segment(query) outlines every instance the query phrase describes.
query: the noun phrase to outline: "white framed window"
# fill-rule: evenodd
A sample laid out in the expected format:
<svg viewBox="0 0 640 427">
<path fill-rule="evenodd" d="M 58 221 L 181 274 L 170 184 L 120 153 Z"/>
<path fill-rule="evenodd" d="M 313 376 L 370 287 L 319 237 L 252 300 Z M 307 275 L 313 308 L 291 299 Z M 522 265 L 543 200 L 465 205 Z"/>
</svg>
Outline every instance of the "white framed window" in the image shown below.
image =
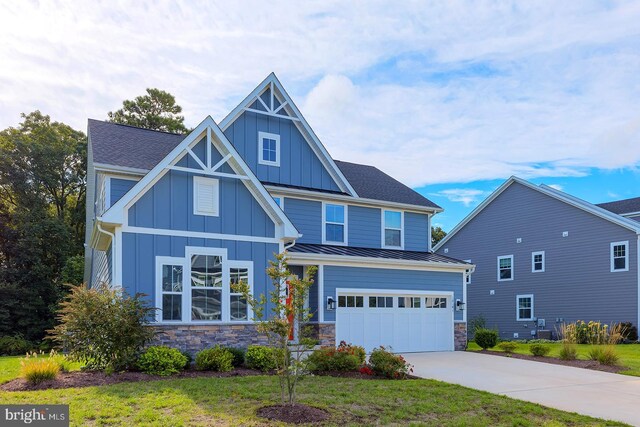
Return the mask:
<svg viewBox="0 0 640 427">
<path fill-rule="evenodd" d="M 514 268 L 513 270 L 514 259 L 513 255 L 507 255 L 503 256 L 497 256 L 497 281 L 508 281 L 513 280 L 514 276 Z"/>
<path fill-rule="evenodd" d="M 194 215 L 215 216 L 219 216 L 219 183 L 218 179 L 197 176 L 193 176 L 193 203 Z"/>
<path fill-rule="evenodd" d="M 421 306 L 421 297 L 404 297 L 400 296 L 402 297 L 398 297 L 398 308 L 420 308 Z"/>
<path fill-rule="evenodd" d="M 160 308 L 156 317 L 159 322 L 203 323 L 240 322 L 251 321 L 252 311 L 245 298 L 231 289 L 233 283 L 241 281 L 248 283 L 250 292 L 253 293 L 253 261 L 243 261 L 227 260 L 225 248 L 187 247 L 185 258 L 156 256 L 156 306 Z"/>
<path fill-rule="evenodd" d="M 610 271 L 612 272 L 629 271 L 629 241 L 621 241 L 619 242 L 612 242 L 610 245 Z"/>
<path fill-rule="evenodd" d="M 544 272 L 545 270 L 545 251 L 539 251 L 535 252 L 532 252 L 531 260 L 532 264 L 531 270 L 533 273 L 540 272 Z"/>
<path fill-rule="evenodd" d="M 531 293 L 526 295 L 516 295 L 516 313 L 518 321 L 529 321 L 534 320 L 534 297 Z"/>
<path fill-rule="evenodd" d="M 353 295 L 340 295 L 338 298 L 338 307 L 345 308 L 364 308 L 364 297 L 360 295 L 357 296 Z"/>
<path fill-rule="evenodd" d="M 402 211 L 382 210 L 382 248 L 389 248 L 402 249 L 404 246 L 404 216 Z"/>
<path fill-rule="evenodd" d="M 156 257 L 156 276 L 158 284 L 156 288 L 156 305 L 160 310 L 157 311 L 156 317 L 158 321 L 167 322 L 181 322 L 184 320 L 183 315 L 185 312 L 186 301 L 184 299 L 184 285 L 185 259 L 172 257 Z"/>
<path fill-rule="evenodd" d="M 346 205 L 327 203 L 323 202 L 323 222 L 322 239 L 323 243 L 334 244 L 347 244 L 347 220 L 348 210 Z"/>
<path fill-rule="evenodd" d="M 369 296 L 368 301 L 369 303 L 368 308 L 393 308 L 393 297 L 389 296 Z"/>
<path fill-rule="evenodd" d="M 280 135 L 266 132 L 258 132 L 258 163 L 263 165 L 280 167 Z"/>
<path fill-rule="evenodd" d="M 428 309 L 440 308 L 442 309 L 447 308 L 447 298 L 445 297 L 426 297 L 425 300 L 425 307 Z"/>
</svg>

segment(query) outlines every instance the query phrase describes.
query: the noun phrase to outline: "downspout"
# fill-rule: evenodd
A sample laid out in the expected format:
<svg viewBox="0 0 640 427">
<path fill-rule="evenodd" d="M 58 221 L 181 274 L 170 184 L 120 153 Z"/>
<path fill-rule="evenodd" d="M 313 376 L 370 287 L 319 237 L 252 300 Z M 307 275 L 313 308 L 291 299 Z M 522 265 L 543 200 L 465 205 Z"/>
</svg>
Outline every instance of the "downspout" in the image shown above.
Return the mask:
<svg viewBox="0 0 640 427">
<path fill-rule="evenodd" d="M 115 234 L 108 231 L 102 228 L 101 224 L 102 222 L 101 217 L 96 218 L 96 223 L 98 231 L 107 235 L 111 237 L 112 246 L 111 251 L 111 271 L 112 277 L 111 276 L 112 283 L 115 279 Z"/>
</svg>

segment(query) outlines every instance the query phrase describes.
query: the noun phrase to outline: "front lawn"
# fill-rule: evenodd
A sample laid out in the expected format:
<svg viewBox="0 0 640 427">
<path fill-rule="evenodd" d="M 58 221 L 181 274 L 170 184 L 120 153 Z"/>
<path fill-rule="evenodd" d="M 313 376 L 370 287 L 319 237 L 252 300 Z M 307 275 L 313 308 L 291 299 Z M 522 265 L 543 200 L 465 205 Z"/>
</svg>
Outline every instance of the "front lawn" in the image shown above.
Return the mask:
<svg viewBox="0 0 640 427">
<path fill-rule="evenodd" d="M 623 425 L 616 423 L 607 423 L 594 419 L 459 386 L 430 380 L 360 380 L 317 376 L 306 378 L 301 384 L 299 390 L 300 402 L 324 408 L 332 414 L 329 424 L 398 424 L 415 423 L 432 425 L 469 426 L 504 425 L 532 426 L 547 425 Z M 117 384 L 110 386 L 12 393 L 0 391 L 0 404 L 25 403 L 70 404 L 72 425 L 133 425 L 137 424 L 177 426 L 182 425 L 269 425 L 266 421 L 256 417 L 255 412 L 261 406 L 278 402 L 277 378 L 272 376 L 227 378 L 202 378 Z"/>
<path fill-rule="evenodd" d="M 618 373 L 634 376 L 640 376 L 640 344 L 622 344 L 614 346 L 620 358 L 619 365 L 627 367 L 629 369 Z M 579 359 L 588 359 L 587 355 L 590 349 L 595 346 L 587 344 L 576 345 L 578 352 Z M 549 343 L 550 350 L 549 357 L 558 357 L 561 347 L 561 343 Z M 529 344 L 520 343 L 514 352 L 517 353 L 530 355 L 529 348 Z M 468 351 L 479 351 L 482 349 L 474 342 L 469 342 Z M 502 351 L 498 346 L 489 350 L 493 351 Z"/>
</svg>

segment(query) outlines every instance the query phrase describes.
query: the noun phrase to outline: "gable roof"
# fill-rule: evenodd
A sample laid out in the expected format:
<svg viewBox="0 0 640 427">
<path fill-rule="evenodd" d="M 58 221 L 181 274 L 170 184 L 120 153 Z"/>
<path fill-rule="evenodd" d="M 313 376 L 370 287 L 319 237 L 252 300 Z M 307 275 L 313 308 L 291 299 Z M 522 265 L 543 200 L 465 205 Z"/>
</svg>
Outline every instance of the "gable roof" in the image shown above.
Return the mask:
<svg viewBox="0 0 640 427">
<path fill-rule="evenodd" d="M 94 163 L 110 165 L 143 170 L 151 170 L 174 148 L 184 139 L 186 135 L 163 132 L 139 128 L 131 126 L 89 119 L 88 124 L 88 134 L 91 140 Z"/>
<path fill-rule="evenodd" d="M 108 166 L 133 170 L 142 175 L 151 170 L 177 146 L 184 140 L 186 136 L 175 134 L 138 128 L 131 126 L 89 119 L 88 132 L 91 141 L 93 153 L 93 162 L 98 167 Z M 375 200 L 428 207 L 438 210 L 442 209 L 438 205 L 373 166 L 363 165 L 335 160 L 335 163 L 345 178 L 355 190 L 359 197 Z M 330 194 L 349 195 L 345 192 L 341 193 L 304 187 L 305 190 Z M 302 188 L 263 181 L 264 185 L 274 186 L 286 188 Z"/>
<path fill-rule="evenodd" d="M 258 201 L 275 223 L 283 226 L 282 235 L 275 237 L 293 239 L 298 238 L 300 235 L 297 229 L 272 198 L 211 117 L 207 116 L 199 125 L 176 146 L 120 199 L 103 214 L 99 221 L 108 224 L 126 224 L 127 218 L 125 210 L 147 191 L 173 166 L 180 160 L 185 153 L 190 152 L 190 147 L 198 142 L 206 135 L 206 143 L 211 144 L 216 140 L 227 153 L 221 153 L 225 158 L 213 167 L 209 166 L 209 171 L 202 170 L 196 172 L 204 174 L 216 174 L 215 169 L 227 162 L 235 172 L 242 173 L 247 178 L 243 180 L 249 190 Z M 226 176 L 230 175 L 217 173 Z"/>
<path fill-rule="evenodd" d="M 442 210 L 442 208 L 417 192 L 410 188 L 373 166 L 359 164 L 335 160 L 335 162 L 361 198 L 365 198 L 429 207 Z"/>
<path fill-rule="evenodd" d="M 481 203 L 457 225 L 439 242 L 434 246 L 433 250 L 436 251 L 445 245 L 447 241 L 459 231 L 485 208 L 504 191 L 513 184 L 517 183 L 551 197 L 604 219 L 618 225 L 640 234 L 640 223 L 613 213 L 600 207 L 568 194 L 543 184 L 538 186 L 518 177 L 512 176 L 499 187 Z"/>
<path fill-rule="evenodd" d="M 270 107 L 274 111 L 251 110 L 283 119 L 286 117 L 292 117 L 296 126 L 318 158 L 341 190 L 357 198 L 357 193 L 339 169 L 330 155 L 284 88 L 276 75 L 272 72 L 239 104 L 220 122 L 220 128 L 224 131 L 242 114 L 253 104 L 257 101 L 266 106 L 263 100 L 261 102 L 261 95 L 269 89 L 272 96 L 277 96 L 276 100 L 280 105 L 276 107 L 273 98 Z M 276 113 L 280 110 L 284 110 L 286 115 Z"/>
<path fill-rule="evenodd" d="M 596 205 L 600 207 L 614 213 L 623 215 L 633 213 L 640 213 L 640 197 L 636 197 L 627 199 L 598 204 Z"/>
</svg>

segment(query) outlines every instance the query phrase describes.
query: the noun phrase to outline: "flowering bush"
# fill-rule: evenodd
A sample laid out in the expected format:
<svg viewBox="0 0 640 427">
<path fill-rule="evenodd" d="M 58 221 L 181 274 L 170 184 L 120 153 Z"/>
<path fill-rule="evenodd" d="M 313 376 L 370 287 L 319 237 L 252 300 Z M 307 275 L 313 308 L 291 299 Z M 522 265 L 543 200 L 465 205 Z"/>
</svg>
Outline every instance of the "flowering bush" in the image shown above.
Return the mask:
<svg viewBox="0 0 640 427">
<path fill-rule="evenodd" d="M 364 366 L 360 368 L 359 372 L 365 375 L 374 375 L 374 373 L 372 369 L 368 366 Z"/>
<path fill-rule="evenodd" d="M 407 375 L 413 372 L 413 367 L 400 355 L 395 355 L 382 346 L 373 350 L 369 358 L 369 366 L 375 374 L 388 378 L 403 379 L 407 377 Z"/>
<path fill-rule="evenodd" d="M 622 339 L 622 327 L 618 324 L 614 324 L 610 327 L 606 324 L 599 322 L 590 321 L 587 323 L 581 320 L 579 320 L 574 323 L 563 325 L 561 332 L 565 341 L 570 343 L 583 344 L 616 344 Z"/>
<path fill-rule="evenodd" d="M 348 344 L 342 340 L 337 348 L 331 347 L 324 347 L 317 350 L 310 354 L 307 359 L 311 372 L 344 371 L 355 371 L 364 364 L 366 354 L 363 347 Z"/>
</svg>

